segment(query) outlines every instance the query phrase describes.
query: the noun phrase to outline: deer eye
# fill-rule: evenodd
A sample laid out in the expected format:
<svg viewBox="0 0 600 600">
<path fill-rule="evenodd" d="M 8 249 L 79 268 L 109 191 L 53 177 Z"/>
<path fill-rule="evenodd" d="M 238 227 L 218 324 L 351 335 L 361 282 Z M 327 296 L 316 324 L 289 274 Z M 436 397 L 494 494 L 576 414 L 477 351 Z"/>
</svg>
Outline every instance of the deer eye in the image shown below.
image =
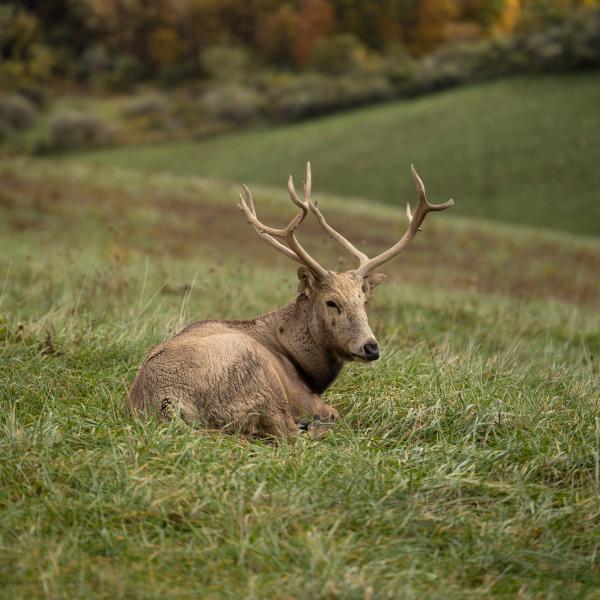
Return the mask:
<svg viewBox="0 0 600 600">
<path fill-rule="evenodd" d="M 339 314 L 340 310 L 339 307 L 334 301 L 330 300 L 326 301 L 326 303 L 328 307 L 336 309 L 338 312 Z"/>
</svg>

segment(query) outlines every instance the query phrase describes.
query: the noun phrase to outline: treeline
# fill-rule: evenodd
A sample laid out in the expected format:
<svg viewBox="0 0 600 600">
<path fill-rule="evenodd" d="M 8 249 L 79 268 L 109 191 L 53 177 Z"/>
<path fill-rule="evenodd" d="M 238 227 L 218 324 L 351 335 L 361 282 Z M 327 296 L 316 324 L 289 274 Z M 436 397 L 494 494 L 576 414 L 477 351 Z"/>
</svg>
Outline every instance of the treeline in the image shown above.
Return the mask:
<svg viewBox="0 0 600 600">
<path fill-rule="evenodd" d="M 0 7 L 0 83 L 11 85 L 57 79 L 120 89 L 148 79 L 174 83 L 195 78 L 227 78 L 230 72 L 249 67 L 299 72 L 343 73 L 357 67 L 364 71 L 379 68 L 381 60 L 408 61 L 430 53 L 449 43 L 487 39 L 500 33 L 528 31 L 560 22 L 581 6 L 598 4 L 595 0 L 201 0 L 53 0 L 5 0 Z"/>
<path fill-rule="evenodd" d="M 518 74 L 532 74 L 600 68 L 600 9 L 593 1 L 557 0 L 299 0 L 289 3 L 267 0 L 52 0 L 3 3 L 0 7 L 0 144 L 10 152 L 48 153 L 105 145 L 197 138 L 257 125 L 295 121 L 392 99 L 414 96 L 455 86 Z"/>
</svg>

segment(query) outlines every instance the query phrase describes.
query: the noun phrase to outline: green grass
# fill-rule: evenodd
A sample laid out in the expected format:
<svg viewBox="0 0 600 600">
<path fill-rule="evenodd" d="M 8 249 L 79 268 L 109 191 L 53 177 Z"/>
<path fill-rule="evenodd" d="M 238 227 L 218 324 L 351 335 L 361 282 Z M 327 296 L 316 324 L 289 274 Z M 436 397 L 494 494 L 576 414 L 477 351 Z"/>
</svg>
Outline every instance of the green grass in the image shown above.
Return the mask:
<svg viewBox="0 0 600 600">
<path fill-rule="evenodd" d="M 593 73 L 548 77 L 513 79 L 455 90 L 419 99 L 370 108 L 296 125 L 218 137 L 204 141 L 133 147 L 91 153 L 81 158 L 93 164 L 117 165 L 146 171 L 219 177 L 238 182 L 271 184 L 285 192 L 286 175 L 291 171 L 301 179 L 305 160 L 312 160 L 316 190 L 379 200 L 394 205 L 415 197 L 408 166 L 414 161 L 433 198 L 441 201 L 453 196 L 457 202 L 455 214 L 519 223 L 593 235 L 600 235 L 600 204 L 597 200 L 597 190 L 600 185 L 600 110 L 600 74 Z"/>
<path fill-rule="evenodd" d="M 249 234 L 243 238 L 240 213 L 230 207 L 234 189 L 229 184 L 108 169 L 97 171 L 72 163 L 20 161 L 0 165 L 0 594 L 7 598 L 598 598 L 600 534 L 600 321 L 599 242 L 436 216 L 389 283 L 378 289 L 369 309 L 372 324 L 385 352 L 374 366 L 350 365 L 326 396 L 343 416 L 330 435 L 316 441 L 302 437 L 272 444 L 194 431 L 178 422 L 162 424 L 128 415 L 123 398 L 147 349 L 192 319 L 250 317 L 287 301 L 293 296 L 295 267 Z M 389 208 L 332 198 L 321 199 L 336 221 L 379 230 L 378 246 L 397 236 L 398 218 Z M 269 222 L 281 216 L 281 191 L 260 188 L 262 213 Z M 527 288 L 511 268 L 511 259 L 522 252 Z M 445 248 L 448 260 L 436 268 L 431 246 Z M 317 250 L 330 261 L 337 254 L 329 246 Z M 317 233 L 309 229 L 308 242 L 315 246 Z M 429 263 L 430 279 L 421 279 Z"/>
</svg>

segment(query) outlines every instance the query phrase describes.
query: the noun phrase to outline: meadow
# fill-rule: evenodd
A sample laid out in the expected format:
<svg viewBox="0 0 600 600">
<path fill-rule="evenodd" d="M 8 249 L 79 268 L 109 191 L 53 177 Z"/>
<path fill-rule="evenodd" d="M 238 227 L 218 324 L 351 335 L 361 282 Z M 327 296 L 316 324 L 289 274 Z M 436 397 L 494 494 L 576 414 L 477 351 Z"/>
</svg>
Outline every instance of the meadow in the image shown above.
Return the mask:
<svg viewBox="0 0 600 600">
<path fill-rule="evenodd" d="M 81 159 L 95 165 L 116 165 L 152 172 L 207 176 L 280 187 L 286 174 L 310 159 L 320 189 L 340 195 L 366 197 L 393 205 L 414 194 L 408 168 L 413 162 L 426 181 L 433 196 L 452 194 L 461 199 L 453 213 L 596 236 L 600 234 L 600 205 L 597 200 L 597 190 L 600 185 L 600 116 L 600 75 L 595 72 L 509 79 L 452 90 L 402 102 L 395 102 L 283 127 L 259 129 L 192 142 L 145 145 L 87 153 Z"/>
<path fill-rule="evenodd" d="M 11 159 L 0 163 L 0 596 L 7 598 L 599 598 L 600 496 L 600 280 L 600 242 L 595 238 L 434 214 L 411 248 L 387 268 L 389 283 L 377 289 L 369 309 L 371 324 L 384 349 L 382 359 L 373 365 L 349 365 L 325 399 L 340 410 L 342 420 L 320 440 L 301 436 L 273 444 L 194 430 L 176 421 L 166 424 L 129 415 L 123 399 L 146 350 L 194 319 L 251 317 L 291 300 L 295 289 L 295 265 L 257 239 L 235 205 L 239 184 L 180 174 L 196 165 L 202 174 L 221 141 L 169 149 L 130 149 L 58 160 Z M 400 207 L 320 193 L 344 169 L 348 187 L 353 164 L 329 157 L 324 147 L 314 165 L 314 196 L 335 227 L 370 251 L 391 245 L 407 225 Z M 307 148 L 295 149 L 297 134 L 287 156 L 260 153 L 246 166 L 247 146 L 239 144 L 239 167 L 226 174 L 233 181 L 245 166 L 249 182 L 277 173 L 277 187 L 251 186 L 263 220 L 281 224 L 294 211 L 285 194 L 285 177 L 291 167 L 300 174 Z M 321 234 L 315 223 L 308 223 L 301 239 L 332 269 L 353 266 Z M 450 167 L 444 173 L 421 171 L 437 202 L 452 194 L 462 204 Z M 154 152 L 166 162 L 153 173 L 133 168 L 137 160 Z M 390 153 L 398 167 L 410 149 L 399 142 L 400 157 Z M 275 132 L 248 134 L 247 139 L 275 138 Z M 469 158 L 457 156 L 464 173 L 471 172 Z M 393 186 L 408 179 L 408 171 L 393 177 Z M 393 111 L 393 106 L 370 110 L 376 115 Z M 527 186 L 516 176 L 513 190 Z"/>
</svg>

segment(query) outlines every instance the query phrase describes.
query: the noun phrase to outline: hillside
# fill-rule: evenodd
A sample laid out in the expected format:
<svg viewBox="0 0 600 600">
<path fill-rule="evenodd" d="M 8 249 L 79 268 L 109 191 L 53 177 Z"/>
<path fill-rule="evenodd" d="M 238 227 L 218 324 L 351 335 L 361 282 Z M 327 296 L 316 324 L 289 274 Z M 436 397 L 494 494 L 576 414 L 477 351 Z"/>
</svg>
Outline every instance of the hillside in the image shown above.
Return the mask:
<svg viewBox="0 0 600 600">
<path fill-rule="evenodd" d="M 383 358 L 374 365 L 350 365 L 325 396 L 343 417 L 324 439 L 297 438 L 273 444 L 134 418 L 125 409 L 124 398 L 140 361 L 151 346 L 197 318 L 247 318 L 287 302 L 295 292 L 295 265 L 256 238 L 233 203 L 238 186 L 206 180 L 62 163 L 18 160 L 0 165 L 0 534 L 0 584 L 7 597 L 342 598 L 399 597 L 593 597 L 598 587 L 598 392 L 600 343 L 600 242 L 554 233 L 484 223 L 443 214 L 433 214 L 411 249 L 384 270 L 392 276 L 369 301 L 370 322 L 383 347 Z M 335 226 L 370 251 L 391 245 L 406 225 L 401 210 L 362 201 L 320 195 L 320 206 Z M 268 223 L 282 223 L 294 211 L 282 188 L 253 187 L 258 211 Z M 339 252 L 311 222 L 300 237 L 329 267 L 339 265 Z"/>
<path fill-rule="evenodd" d="M 598 387 L 600 383 L 600 242 L 557 233 L 486 223 L 443 214 L 432 215 L 411 249 L 386 269 L 391 281 L 377 289 L 369 304 L 370 321 L 384 352 L 375 365 L 350 365 L 325 397 L 343 416 L 332 432 L 320 439 L 295 438 L 275 444 L 190 429 L 177 421 L 165 425 L 128 414 L 123 397 L 147 349 L 192 320 L 203 318 L 247 318 L 287 302 L 295 293 L 295 265 L 253 235 L 233 202 L 239 186 L 197 178 L 84 166 L 75 161 L 16 161 L 0 164 L 0 383 L 0 583 L 6 597 L 392 598 L 396 597 L 493 598 L 594 598 L 600 584 L 598 565 Z M 407 225 L 400 209 L 320 194 L 320 207 L 343 233 L 370 251 L 390 245 Z M 274 189 L 253 185 L 257 208 L 267 223 L 282 223 L 294 211 L 281 185 Z M 311 222 L 300 237 L 328 266 L 350 265 Z"/>
<path fill-rule="evenodd" d="M 152 172 L 201 175 L 251 183 L 266 183 L 284 189 L 286 175 L 291 169 L 300 179 L 305 159 L 312 160 L 316 190 L 368 198 L 396 205 L 413 194 L 408 168 L 413 161 L 423 176 L 433 198 L 444 199 L 452 195 L 458 202 L 453 216 L 473 216 L 593 235 L 600 235 L 600 204 L 596 195 L 600 184 L 600 111 L 600 73 L 584 74 L 514 79 L 450 91 L 433 96 L 376 107 L 286 127 L 254 131 L 196 142 L 131 147 L 90 153 L 77 157 L 91 164 L 117 165 Z"/>
</svg>

